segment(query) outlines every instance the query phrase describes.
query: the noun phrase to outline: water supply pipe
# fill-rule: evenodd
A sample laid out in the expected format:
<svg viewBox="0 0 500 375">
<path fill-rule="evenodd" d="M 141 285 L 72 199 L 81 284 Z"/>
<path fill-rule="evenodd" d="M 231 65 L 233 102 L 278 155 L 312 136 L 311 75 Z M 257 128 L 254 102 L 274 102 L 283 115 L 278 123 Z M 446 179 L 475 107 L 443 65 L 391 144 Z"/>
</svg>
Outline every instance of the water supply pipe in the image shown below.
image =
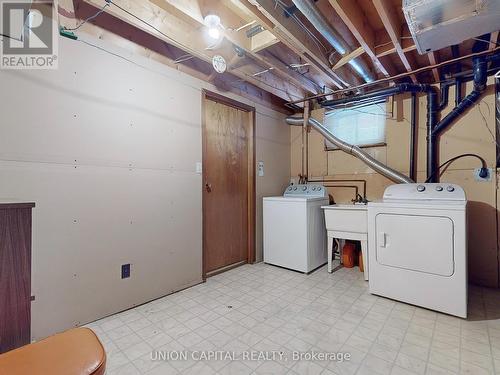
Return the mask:
<svg viewBox="0 0 500 375">
<path fill-rule="evenodd" d="M 316 130 L 326 139 L 335 145 L 341 150 L 354 156 L 359 159 L 371 168 L 396 183 L 413 183 L 414 181 L 397 171 L 383 164 L 361 149 L 357 146 L 348 143 L 338 138 L 328 129 L 318 121 L 310 117 L 307 123 Z M 297 117 L 291 116 L 286 118 L 287 124 L 297 126 L 303 126 L 303 117 Z"/>
</svg>

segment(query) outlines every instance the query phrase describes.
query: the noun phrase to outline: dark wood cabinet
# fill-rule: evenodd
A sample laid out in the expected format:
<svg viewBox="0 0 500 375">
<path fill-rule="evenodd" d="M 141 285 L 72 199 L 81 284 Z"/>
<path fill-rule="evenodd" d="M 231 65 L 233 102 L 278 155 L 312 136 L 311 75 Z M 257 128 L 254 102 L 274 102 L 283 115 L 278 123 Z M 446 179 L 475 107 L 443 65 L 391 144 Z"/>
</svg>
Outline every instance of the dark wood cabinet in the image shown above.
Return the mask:
<svg viewBox="0 0 500 375">
<path fill-rule="evenodd" d="M 5 352 L 30 343 L 31 303 L 31 264 L 32 210 L 34 203 L 0 203 L 0 353 Z"/>
</svg>

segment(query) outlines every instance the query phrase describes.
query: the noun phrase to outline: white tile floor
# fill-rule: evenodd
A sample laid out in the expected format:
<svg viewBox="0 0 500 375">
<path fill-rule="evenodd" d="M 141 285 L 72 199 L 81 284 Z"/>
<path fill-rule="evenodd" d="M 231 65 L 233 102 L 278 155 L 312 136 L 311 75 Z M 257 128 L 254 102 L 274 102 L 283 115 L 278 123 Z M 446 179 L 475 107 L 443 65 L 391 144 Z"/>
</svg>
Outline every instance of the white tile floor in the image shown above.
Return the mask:
<svg viewBox="0 0 500 375">
<path fill-rule="evenodd" d="M 323 268 L 309 275 L 302 274 L 262 264 L 243 266 L 211 278 L 207 282 L 136 308 L 98 321 L 89 325 L 98 334 L 105 346 L 108 356 L 107 375 L 152 374 L 286 374 L 492 374 L 500 374 L 500 290 L 471 287 L 469 291 L 470 308 L 468 321 L 367 294 L 367 287 L 358 268 L 340 270 L 330 275 Z M 171 351 L 232 351 L 237 356 L 246 351 L 281 351 L 288 356 L 288 360 L 266 361 L 237 360 L 181 361 L 151 361 L 152 350 Z M 290 354 L 294 351 L 307 352 L 339 352 L 350 353 L 352 357 L 349 361 L 293 361 Z"/>
</svg>

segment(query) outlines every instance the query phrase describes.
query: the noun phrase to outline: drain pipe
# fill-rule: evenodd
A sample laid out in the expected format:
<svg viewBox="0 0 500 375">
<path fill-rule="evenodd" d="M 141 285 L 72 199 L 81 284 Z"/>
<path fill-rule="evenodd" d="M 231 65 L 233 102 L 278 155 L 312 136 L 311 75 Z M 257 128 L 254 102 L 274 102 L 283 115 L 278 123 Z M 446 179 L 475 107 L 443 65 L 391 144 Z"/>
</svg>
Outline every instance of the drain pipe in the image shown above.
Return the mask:
<svg viewBox="0 0 500 375">
<path fill-rule="evenodd" d="M 371 168 L 396 183 L 413 183 L 414 181 L 404 175 L 380 162 L 356 146 L 343 141 L 332 134 L 330 130 L 325 127 L 318 121 L 312 118 L 309 118 L 308 122 L 310 126 L 317 130 L 322 136 L 335 145 L 341 150 L 358 158 Z M 303 126 L 303 117 L 295 117 L 291 116 L 286 118 L 287 125 Z"/>
<path fill-rule="evenodd" d="M 474 86 L 472 92 L 461 100 L 459 104 L 438 123 L 434 126 L 430 128 L 430 132 L 428 133 L 427 156 L 427 177 L 430 182 L 438 182 L 439 156 L 439 138 L 442 133 L 452 125 L 454 121 L 479 100 L 486 87 L 487 77 L 487 68 L 489 59 L 483 57 L 473 58 L 473 78 Z"/>
<path fill-rule="evenodd" d="M 413 181 L 417 181 L 417 174 L 416 161 L 417 157 L 416 153 L 417 147 L 417 132 L 418 126 L 416 118 L 418 103 L 417 97 L 416 93 L 411 93 L 411 119 L 410 140 L 409 163 L 409 176 Z"/>
<path fill-rule="evenodd" d="M 293 3 L 317 30 L 340 55 L 345 55 L 353 51 L 340 34 L 331 26 L 327 20 L 311 0 L 293 0 Z M 375 79 L 369 68 L 362 58 L 358 56 L 358 58 L 350 60 L 348 64 L 367 82 L 371 82 Z"/>
</svg>

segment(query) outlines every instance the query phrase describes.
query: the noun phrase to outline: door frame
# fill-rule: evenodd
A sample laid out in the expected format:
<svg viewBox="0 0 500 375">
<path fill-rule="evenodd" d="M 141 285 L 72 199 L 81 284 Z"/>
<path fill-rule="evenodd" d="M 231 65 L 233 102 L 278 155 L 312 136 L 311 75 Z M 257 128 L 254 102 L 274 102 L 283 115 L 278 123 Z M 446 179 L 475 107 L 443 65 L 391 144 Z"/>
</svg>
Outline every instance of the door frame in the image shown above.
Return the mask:
<svg viewBox="0 0 500 375">
<path fill-rule="evenodd" d="M 247 200 L 248 224 L 247 231 L 248 235 L 247 242 L 247 259 L 246 263 L 254 263 L 256 250 L 255 247 L 256 225 L 256 181 L 255 170 L 256 166 L 255 143 L 255 130 L 256 112 L 254 107 L 248 105 L 203 88 L 202 93 L 202 277 L 205 282 L 206 278 L 206 241 L 205 218 L 206 214 L 205 193 L 206 159 L 207 146 L 206 143 L 206 110 L 205 101 L 209 100 L 235 108 L 249 113 L 250 118 L 247 125 L 248 143 L 248 153 L 247 157 L 248 163 L 248 173 Z M 223 267 L 220 272 L 225 271 L 233 267 Z M 235 267 L 242 263 L 236 263 Z M 217 273 L 211 273 L 212 276 Z"/>
</svg>

